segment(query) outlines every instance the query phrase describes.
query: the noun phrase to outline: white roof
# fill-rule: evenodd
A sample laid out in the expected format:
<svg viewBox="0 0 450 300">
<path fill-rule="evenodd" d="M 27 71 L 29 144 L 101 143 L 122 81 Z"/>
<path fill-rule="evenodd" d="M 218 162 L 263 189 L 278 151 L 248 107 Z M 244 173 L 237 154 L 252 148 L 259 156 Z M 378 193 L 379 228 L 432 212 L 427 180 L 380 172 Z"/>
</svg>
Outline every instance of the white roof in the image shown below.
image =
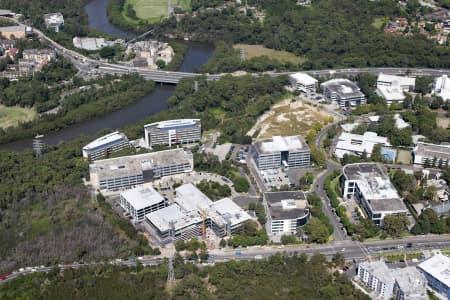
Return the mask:
<svg viewBox="0 0 450 300">
<path fill-rule="evenodd" d="M 214 210 L 226 220 L 229 220 L 231 226 L 234 226 L 251 219 L 250 215 L 242 209 L 229 198 L 225 198 L 215 202 L 211 205 L 211 209 Z"/>
<path fill-rule="evenodd" d="M 335 150 L 335 155 L 339 158 L 343 158 L 344 154 L 365 153 L 369 155 L 372 153 L 373 149 L 376 144 L 381 144 L 385 146 L 389 146 L 390 145 L 386 137 L 379 136 L 374 132 L 365 132 L 364 135 L 353 134 L 351 133 L 343 132 L 338 138 Z"/>
<path fill-rule="evenodd" d="M 127 200 L 136 210 L 142 209 L 164 201 L 164 198 L 157 192 L 153 188 L 149 187 L 143 188 L 144 187 L 140 187 L 128 190 L 121 193 L 121 196 Z"/>
<path fill-rule="evenodd" d="M 184 211 L 179 205 L 174 204 L 164 208 L 151 213 L 146 215 L 145 218 L 147 219 L 162 232 L 170 230 L 172 222 L 175 230 L 179 229 L 196 224 L 202 221 L 201 216 L 197 213 Z"/>
<path fill-rule="evenodd" d="M 425 261 L 419 264 L 418 267 L 438 280 L 443 283 L 447 286 L 450 286 L 450 257 L 441 254 L 437 254 Z"/>
<path fill-rule="evenodd" d="M 374 115 L 376 116 L 369 116 L 368 119 L 372 122 L 379 122 L 380 118 L 380 116 L 378 115 Z"/>
<path fill-rule="evenodd" d="M 384 85 L 380 85 L 376 90 L 377 94 L 383 98 L 388 101 L 401 101 L 405 99 L 406 97 L 403 92 L 403 90 L 400 86 L 396 85 L 388 86 Z"/>
<path fill-rule="evenodd" d="M 126 136 L 122 133 L 120 133 L 117 131 L 112 133 L 111 133 L 101 137 L 84 146 L 83 149 L 87 151 L 90 150 L 115 142 L 123 140 L 127 140 Z"/>
<path fill-rule="evenodd" d="M 347 123 L 340 125 L 342 129 L 346 132 L 350 132 L 352 131 L 360 125 L 360 123 L 356 123 L 358 122 L 354 123 Z"/>
<path fill-rule="evenodd" d="M 190 211 L 206 209 L 213 203 L 205 194 L 203 194 L 200 190 L 190 183 L 189 184 L 185 184 L 175 189 L 176 193 L 176 197 L 175 202 L 186 211 Z"/>
<path fill-rule="evenodd" d="M 174 127 L 189 126 L 193 126 L 197 123 L 200 122 L 200 119 L 177 119 L 173 120 L 169 120 L 158 122 L 153 123 L 145 125 L 144 124 L 144 128 L 147 127 L 155 126 L 161 129 Z"/>
<path fill-rule="evenodd" d="M 295 73 L 290 75 L 288 75 L 292 78 L 297 82 L 299 82 L 304 85 L 312 85 L 317 83 L 319 81 L 306 73 Z"/>
<path fill-rule="evenodd" d="M 405 121 L 401 118 L 400 114 L 395 114 L 394 117 L 395 121 L 395 125 L 397 129 L 402 129 L 406 128 L 410 126 L 410 124 Z"/>
<path fill-rule="evenodd" d="M 444 101 L 450 99 L 450 82 L 447 76 L 448 75 L 442 75 L 442 76 L 435 79 L 435 82 L 434 93 L 438 96 L 442 97 Z"/>
<path fill-rule="evenodd" d="M 261 144 L 261 150 L 264 152 L 277 152 L 295 150 L 301 149 L 303 148 L 303 144 L 299 137 L 297 136 L 284 136 L 286 137 L 278 136 L 274 136 L 273 135 L 272 140 L 266 141 L 262 141 Z"/>
<path fill-rule="evenodd" d="M 378 77 L 377 82 L 388 82 L 392 84 L 392 85 L 407 86 L 414 86 L 415 84 L 415 78 L 402 76 L 392 75 L 391 75 L 380 73 Z M 379 87 L 378 84 L 377 87 Z"/>
<path fill-rule="evenodd" d="M 367 142 L 374 143 L 379 143 L 388 146 L 390 145 L 387 138 L 386 137 L 378 136 L 376 132 L 367 131 L 362 135 L 343 132 L 338 138 L 339 141 L 347 141 L 353 144 L 357 142 L 361 142 L 363 143 Z"/>
</svg>

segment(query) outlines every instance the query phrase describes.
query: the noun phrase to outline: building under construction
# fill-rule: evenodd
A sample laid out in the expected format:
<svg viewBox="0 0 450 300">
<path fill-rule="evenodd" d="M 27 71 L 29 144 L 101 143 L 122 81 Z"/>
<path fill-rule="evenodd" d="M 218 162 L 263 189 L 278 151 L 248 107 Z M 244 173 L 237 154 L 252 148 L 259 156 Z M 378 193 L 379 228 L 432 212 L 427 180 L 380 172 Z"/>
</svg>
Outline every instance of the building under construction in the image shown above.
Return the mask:
<svg viewBox="0 0 450 300">
<path fill-rule="evenodd" d="M 187 240 L 196 237 L 201 237 L 205 240 L 206 229 L 210 229 L 214 232 L 216 236 L 221 237 L 233 234 L 244 222 L 251 219 L 249 215 L 237 205 L 230 198 L 225 198 L 215 202 L 212 201 L 192 184 L 186 184 L 176 188 L 176 194 L 175 203 L 169 206 L 146 215 L 145 220 L 151 233 L 160 243 L 165 244 L 179 240 Z"/>
</svg>

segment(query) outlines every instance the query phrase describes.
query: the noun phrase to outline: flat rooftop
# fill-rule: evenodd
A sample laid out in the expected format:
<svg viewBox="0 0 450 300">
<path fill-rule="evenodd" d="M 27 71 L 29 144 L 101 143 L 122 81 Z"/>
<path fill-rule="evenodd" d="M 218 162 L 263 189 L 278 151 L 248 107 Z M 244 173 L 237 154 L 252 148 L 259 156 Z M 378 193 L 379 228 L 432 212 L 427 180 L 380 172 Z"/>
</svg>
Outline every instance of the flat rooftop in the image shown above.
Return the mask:
<svg viewBox="0 0 450 300">
<path fill-rule="evenodd" d="M 176 195 L 175 202 L 186 211 L 200 210 L 209 208 L 209 207 L 213 202 L 203 193 L 196 187 L 193 184 L 189 183 L 180 186 L 175 189 Z"/>
<path fill-rule="evenodd" d="M 202 217 L 196 212 L 187 212 L 183 210 L 180 206 L 176 204 L 171 205 L 146 215 L 145 218 L 149 221 L 162 232 L 170 231 L 172 224 L 175 230 L 181 229 L 193 225 L 198 224 L 202 222 Z"/>
<path fill-rule="evenodd" d="M 385 82 L 393 84 L 392 85 L 403 86 L 407 85 L 410 86 L 414 86 L 415 84 L 415 78 L 402 76 L 383 74 L 385 73 L 380 73 L 378 77 L 377 82 Z"/>
<path fill-rule="evenodd" d="M 404 94 L 403 89 L 399 86 L 396 85 L 392 86 L 385 86 L 381 85 L 376 89 L 377 94 L 386 100 L 389 101 L 403 100 L 407 97 Z"/>
<path fill-rule="evenodd" d="M 353 82 L 347 79 L 332 79 L 330 80 L 322 83 L 321 86 L 325 87 L 331 91 L 337 94 L 342 98 L 347 98 L 364 97 L 364 95 L 360 90 L 358 86 Z"/>
<path fill-rule="evenodd" d="M 395 269 L 391 270 L 396 281 L 399 286 L 405 295 L 405 299 L 424 300 L 429 299 L 427 295 L 426 288 L 427 284 L 425 278 L 417 268 L 412 266 L 408 266 L 404 268 Z"/>
<path fill-rule="evenodd" d="M 19 25 L 15 25 L 13 26 L 8 26 L 0 27 L 0 32 L 10 32 L 25 31 L 26 27 L 27 26 Z"/>
<path fill-rule="evenodd" d="M 251 216 L 230 199 L 229 198 L 225 198 L 215 202 L 211 205 L 211 209 L 221 216 L 225 221 L 229 221 L 232 227 L 234 226 L 251 219 Z"/>
<path fill-rule="evenodd" d="M 307 207 L 307 202 L 305 194 L 301 191 L 289 191 L 285 192 L 272 192 L 264 193 L 264 197 L 268 207 L 272 220 L 278 220 L 295 219 L 300 218 L 308 214 Z"/>
<path fill-rule="evenodd" d="M 104 136 L 100 137 L 93 141 L 83 147 L 83 150 L 90 151 L 94 150 L 94 149 L 107 146 L 124 140 L 126 141 L 128 140 L 126 136 L 122 133 L 120 133 L 116 131 L 116 132 L 111 133 Z"/>
<path fill-rule="evenodd" d="M 376 277 L 380 279 L 382 281 L 386 283 L 392 282 L 393 284 L 394 279 L 391 270 L 389 269 L 384 261 L 377 260 L 375 261 L 366 261 L 359 264 L 359 266 L 360 266 L 367 270 Z"/>
<path fill-rule="evenodd" d="M 418 265 L 418 268 L 429 274 L 450 288 L 450 257 L 442 254 L 437 254 L 423 262 Z"/>
<path fill-rule="evenodd" d="M 319 81 L 308 74 L 299 72 L 299 73 L 290 74 L 289 77 L 293 78 L 294 79 L 304 85 L 313 85 L 317 83 Z"/>
<path fill-rule="evenodd" d="M 136 210 L 144 209 L 145 208 L 159 203 L 164 201 L 164 197 L 160 195 L 157 191 L 150 187 L 140 187 L 128 190 L 121 193 L 121 196 L 127 200 Z"/>
<path fill-rule="evenodd" d="M 450 145 L 441 145 L 433 144 L 418 142 L 416 147 L 414 150 L 415 154 L 418 155 L 428 157 L 437 157 L 437 160 L 441 158 L 445 160 L 450 160 Z"/>
<path fill-rule="evenodd" d="M 114 158 L 96 161 L 92 164 L 90 166 L 91 171 L 97 173 L 100 178 L 108 178 L 142 173 L 143 170 L 149 170 L 161 166 L 166 166 L 178 164 L 183 164 L 192 160 L 192 153 L 183 151 L 185 150 L 179 148 L 175 149 L 161 151 L 135 155 Z"/>
<path fill-rule="evenodd" d="M 272 138 L 256 142 L 255 145 L 256 148 L 259 153 L 274 153 L 286 151 L 296 151 L 309 150 L 308 146 L 303 139 L 299 136 L 273 136 Z"/>
<path fill-rule="evenodd" d="M 186 127 L 190 127 L 200 123 L 200 119 L 177 119 L 173 120 L 169 120 L 158 122 L 153 123 L 145 125 L 144 128 L 149 127 L 156 127 L 163 130 L 173 129 Z"/>
</svg>

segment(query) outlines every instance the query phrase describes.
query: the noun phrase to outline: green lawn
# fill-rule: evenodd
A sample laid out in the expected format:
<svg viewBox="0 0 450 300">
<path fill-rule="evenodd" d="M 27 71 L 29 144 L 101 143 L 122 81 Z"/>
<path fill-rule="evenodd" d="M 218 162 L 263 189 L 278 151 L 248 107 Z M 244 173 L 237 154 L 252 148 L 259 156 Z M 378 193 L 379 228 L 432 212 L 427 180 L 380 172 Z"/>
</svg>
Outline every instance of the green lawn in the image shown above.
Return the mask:
<svg viewBox="0 0 450 300">
<path fill-rule="evenodd" d="M 372 21 L 372 26 L 377 29 L 381 29 L 384 23 L 385 24 L 389 22 L 389 18 L 387 17 L 378 17 L 380 18 L 375 18 L 373 22 Z"/>
<path fill-rule="evenodd" d="M 162 19 L 168 17 L 169 7 L 169 1 L 172 7 L 179 6 L 188 11 L 190 10 L 190 0 L 126 0 L 124 5 L 123 16 L 129 21 L 133 23 L 137 23 L 137 21 L 130 18 L 126 16 L 126 9 L 127 5 L 131 4 L 136 12 L 136 15 L 139 19 L 146 20 L 152 23 L 158 22 Z"/>
<path fill-rule="evenodd" d="M 16 107 L 7 107 L 0 105 L 0 128 L 5 128 L 13 126 L 18 126 L 19 122 L 23 122 L 28 121 L 32 119 L 36 116 L 36 112 L 34 110 L 26 108 Z"/>
</svg>

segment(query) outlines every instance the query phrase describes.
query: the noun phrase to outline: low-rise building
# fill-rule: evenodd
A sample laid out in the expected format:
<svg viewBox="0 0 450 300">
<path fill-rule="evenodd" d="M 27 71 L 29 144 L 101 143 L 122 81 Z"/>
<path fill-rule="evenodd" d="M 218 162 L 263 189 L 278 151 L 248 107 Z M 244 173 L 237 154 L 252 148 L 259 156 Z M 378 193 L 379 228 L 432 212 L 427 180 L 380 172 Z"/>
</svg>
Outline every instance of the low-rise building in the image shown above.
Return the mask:
<svg viewBox="0 0 450 300">
<path fill-rule="evenodd" d="M 377 79 L 377 88 L 388 86 L 386 87 L 397 87 L 404 92 L 410 92 L 414 90 L 415 86 L 415 78 L 402 76 L 392 75 L 391 75 L 380 73 Z"/>
<path fill-rule="evenodd" d="M 420 142 L 419 141 L 414 149 L 413 149 L 412 153 L 414 165 L 426 167 L 444 167 L 450 165 L 450 145 L 440 145 Z"/>
<path fill-rule="evenodd" d="M 290 83 L 292 87 L 302 92 L 307 93 L 311 93 L 316 91 L 318 87 L 318 80 L 309 75 L 305 73 L 293 73 L 295 74 L 290 74 L 289 77 Z"/>
<path fill-rule="evenodd" d="M 133 189 L 127 190 L 120 194 L 120 204 L 123 209 L 129 214 L 132 219 L 132 222 L 136 223 L 143 222 L 145 215 L 163 208 L 166 206 L 166 202 L 163 196 L 162 196 L 151 187 L 138 187 Z"/>
<path fill-rule="evenodd" d="M 342 191 L 343 198 L 355 197 L 358 203 L 369 218 L 377 225 L 382 225 L 383 218 L 388 215 L 405 214 L 409 213 L 403 201 L 395 188 L 391 182 L 389 177 L 381 165 L 376 163 L 358 163 L 345 165 L 343 169 L 343 175 L 340 179 L 340 183 Z"/>
<path fill-rule="evenodd" d="M 394 85 L 390 86 L 382 85 L 376 89 L 376 93 L 385 100 L 388 105 L 390 105 L 393 103 L 403 103 L 403 102 L 406 97 L 403 90 L 402 89 L 399 85 Z"/>
<path fill-rule="evenodd" d="M 84 49 L 90 51 L 98 50 L 108 45 L 104 38 L 100 38 L 80 37 L 74 37 L 73 39 L 73 43 L 74 47 L 81 49 Z"/>
<path fill-rule="evenodd" d="M 255 163 L 259 170 L 299 167 L 306 167 L 310 165 L 310 150 L 308 146 L 302 138 L 298 136 L 287 136 L 283 137 L 279 136 L 274 136 L 270 139 L 264 140 L 256 142 L 253 146 L 253 152 L 252 156 Z"/>
<path fill-rule="evenodd" d="M 91 161 L 108 157 L 111 153 L 123 150 L 130 147 L 130 144 L 125 134 L 116 131 L 101 137 L 95 140 L 83 147 L 82 152 L 84 157 Z"/>
<path fill-rule="evenodd" d="M 54 50 L 50 49 L 27 49 L 22 52 L 23 59 L 27 60 L 31 60 L 36 62 L 39 63 L 43 61 L 45 61 L 49 62 L 55 59 L 56 59 L 56 53 Z"/>
<path fill-rule="evenodd" d="M 340 107 L 354 107 L 366 103 L 365 95 L 361 92 L 358 86 L 353 82 L 347 79 L 332 79 L 321 84 L 323 88 L 323 96 L 325 100 L 329 101 L 334 103 Z"/>
<path fill-rule="evenodd" d="M 162 209 L 146 215 L 145 219 L 151 234 L 156 239 L 163 244 L 169 243 L 178 240 L 186 240 L 203 235 L 203 229 L 210 228 L 217 236 L 221 237 L 233 234 L 241 227 L 244 222 L 251 220 L 250 216 L 230 199 L 225 198 L 215 202 L 212 201 L 192 184 L 186 184 L 176 188 L 176 194 L 175 203 Z"/>
<path fill-rule="evenodd" d="M 443 75 L 441 76 L 436 78 L 434 82 L 434 86 L 433 93 L 437 96 L 441 97 L 444 101 L 449 100 L 450 100 L 450 80 L 449 80 L 447 75 Z"/>
<path fill-rule="evenodd" d="M 26 26 L 20 25 L 17 25 L 13 26 L 8 26 L 0 27 L 0 33 L 3 38 L 10 40 L 21 39 L 25 38 L 27 34 L 26 31 Z"/>
<path fill-rule="evenodd" d="M 170 120 L 152 123 L 144 126 L 144 137 L 146 145 L 150 148 L 156 145 L 162 145 L 171 147 L 171 145 L 192 143 L 200 141 L 201 137 L 201 123 L 200 119 L 178 119 L 174 120 Z"/>
<path fill-rule="evenodd" d="M 191 152 L 180 149 L 173 149 L 163 151 L 127 156 L 96 161 L 90 165 L 90 177 L 92 186 L 96 189 L 115 191 L 132 187 L 163 177 L 183 173 L 190 173 L 193 169 L 193 156 Z"/>
<path fill-rule="evenodd" d="M 64 19 L 63 15 L 59 12 L 55 13 L 44 14 L 44 22 L 46 26 L 47 29 L 51 29 L 55 31 L 56 32 L 60 32 L 64 27 Z"/>
<path fill-rule="evenodd" d="M 279 242 L 282 235 L 296 234 L 298 228 L 305 226 L 310 216 L 309 212 L 308 203 L 305 194 L 301 191 L 285 191 L 283 192 L 268 192 L 263 194 L 263 203 L 267 219 L 266 226 L 266 230 L 271 240 L 275 242 Z"/>
<path fill-rule="evenodd" d="M 448 299 L 450 299 L 450 257 L 442 254 L 437 254 L 423 262 L 418 265 L 418 269 L 422 271 L 427 281 L 429 287 L 436 291 Z"/>
<path fill-rule="evenodd" d="M 372 153 L 373 149 L 375 145 L 380 144 L 384 146 L 390 146 L 389 140 L 385 137 L 379 136 L 374 132 L 366 132 L 362 135 L 354 134 L 344 132 L 338 137 L 338 141 L 335 148 L 335 154 L 340 160 L 345 154 L 352 155 L 361 155 L 364 153 L 369 157 Z"/>
</svg>

